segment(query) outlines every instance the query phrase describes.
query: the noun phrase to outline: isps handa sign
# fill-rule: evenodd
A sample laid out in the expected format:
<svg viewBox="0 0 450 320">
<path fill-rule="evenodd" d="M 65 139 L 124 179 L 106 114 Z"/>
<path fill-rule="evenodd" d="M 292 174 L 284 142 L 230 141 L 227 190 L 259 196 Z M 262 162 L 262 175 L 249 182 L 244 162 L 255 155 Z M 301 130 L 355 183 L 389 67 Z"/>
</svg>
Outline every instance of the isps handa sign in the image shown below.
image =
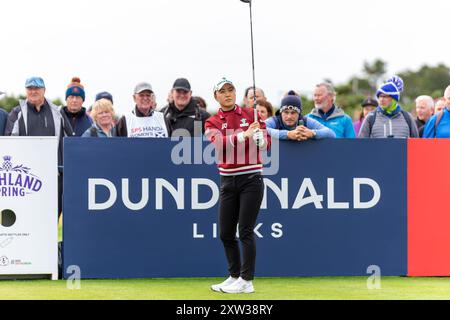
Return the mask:
<svg viewBox="0 0 450 320">
<path fill-rule="evenodd" d="M 3 161 L 0 164 L 0 197 L 24 197 L 27 195 L 35 193 L 40 191 L 43 185 L 43 184 L 40 178 L 31 172 L 31 168 L 19 163 L 15 163 L 13 157 L 5 154 L 2 158 Z"/>
</svg>

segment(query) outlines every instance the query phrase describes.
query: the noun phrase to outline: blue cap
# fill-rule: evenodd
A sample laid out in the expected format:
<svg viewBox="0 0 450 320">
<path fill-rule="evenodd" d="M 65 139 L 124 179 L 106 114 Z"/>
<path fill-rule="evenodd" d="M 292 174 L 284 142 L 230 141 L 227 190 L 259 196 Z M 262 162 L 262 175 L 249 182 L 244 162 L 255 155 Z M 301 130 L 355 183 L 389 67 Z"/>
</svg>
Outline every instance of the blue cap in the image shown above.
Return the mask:
<svg viewBox="0 0 450 320">
<path fill-rule="evenodd" d="M 108 92 L 104 91 L 106 92 L 101 92 L 96 95 L 95 100 L 96 101 L 100 100 L 101 99 L 106 99 L 111 101 L 111 103 L 113 103 L 113 99 L 112 95 Z"/>
<path fill-rule="evenodd" d="M 25 84 L 25 88 L 33 87 L 40 88 L 45 88 L 45 85 L 43 79 L 40 77 L 31 77 L 27 79 Z"/>
</svg>

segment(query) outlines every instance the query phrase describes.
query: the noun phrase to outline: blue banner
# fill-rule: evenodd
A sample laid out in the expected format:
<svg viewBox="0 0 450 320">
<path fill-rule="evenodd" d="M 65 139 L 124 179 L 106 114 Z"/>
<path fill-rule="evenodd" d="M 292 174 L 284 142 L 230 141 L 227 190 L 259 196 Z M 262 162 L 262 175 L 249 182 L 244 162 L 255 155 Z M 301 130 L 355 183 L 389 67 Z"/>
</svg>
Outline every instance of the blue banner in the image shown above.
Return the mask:
<svg viewBox="0 0 450 320">
<path fill-rule="evenodd" d="M 211 160 L 211 146 L 196 139 L 186 139 L 180 142 L 163 139 L 105 139 L 65 138 L 64 161 L 64 207 L 63 211 L 64 271 L 70 266 L 79 266 L 82 278 L 206 277 L 227 275 L 227 265 L 217 226 L 219 180 L 218 170 Z M 256 276 L 348 276 L 367 275 L 369 266 L 378 266 L 382 276 L 406 275 L 407 251 L 406 158 L 406 140 L 355 140 L 337 139 L 328 141 L 281 142 L 267 158 L 266 192 L 255 231 L 257 242 Z"/>
</svg>

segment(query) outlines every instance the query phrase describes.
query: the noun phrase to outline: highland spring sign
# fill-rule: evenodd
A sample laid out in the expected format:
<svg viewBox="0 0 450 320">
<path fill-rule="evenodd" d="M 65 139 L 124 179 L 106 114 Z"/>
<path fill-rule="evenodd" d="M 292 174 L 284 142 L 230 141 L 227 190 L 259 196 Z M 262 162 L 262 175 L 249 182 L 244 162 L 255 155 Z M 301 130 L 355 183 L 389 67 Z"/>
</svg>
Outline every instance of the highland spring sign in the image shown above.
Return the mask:
<svg viewBox="0 0 450 320">
<path fill-rule="evenodd" d="M 0 278 L 21 278 L 31 276 L 45 276 L 57 280 L 57 243 L 58 239 L 57 222 L 57 152 L 58 142 L 55 137 L 0 137 Z"/>
</svg>

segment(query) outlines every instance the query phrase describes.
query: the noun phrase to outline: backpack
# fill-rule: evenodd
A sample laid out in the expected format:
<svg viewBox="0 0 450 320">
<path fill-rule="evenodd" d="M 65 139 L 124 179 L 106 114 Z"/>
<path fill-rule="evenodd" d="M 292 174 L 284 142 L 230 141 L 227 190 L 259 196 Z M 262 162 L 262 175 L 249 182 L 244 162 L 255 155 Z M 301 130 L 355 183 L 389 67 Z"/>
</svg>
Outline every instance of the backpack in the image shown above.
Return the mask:
<svg viewBox="0 0 450 320">
<path fill-rule="evenodd" d="M 436 118 L 434 126 L 434 137 L 436 137 L 437 131 L 438 126 L 441 120 L 443 115 L 443 111 L 441 110 L 436 116 Z"/>
<path fill-rule="evenodd" d="M 369 125 L 370 134 L 369 135 L 371 134 L 373 126 L 376 120 L 376 114 L 377 110 L 370 112 L 368 116 L 367 117 L 367 121 Z M 410 134 L 409 135 L 411 138 L 412 134 L 412 121 L 407 111 L 401 110 L 401 112 L 408 125 Z"/>
<path fill-rule="evenodd" d="M 91 137 L 98 137 L 98 133 L 96 128 L 95 127 L 91 127 L 90 129 L 90 133 Z"/>
</svg>

